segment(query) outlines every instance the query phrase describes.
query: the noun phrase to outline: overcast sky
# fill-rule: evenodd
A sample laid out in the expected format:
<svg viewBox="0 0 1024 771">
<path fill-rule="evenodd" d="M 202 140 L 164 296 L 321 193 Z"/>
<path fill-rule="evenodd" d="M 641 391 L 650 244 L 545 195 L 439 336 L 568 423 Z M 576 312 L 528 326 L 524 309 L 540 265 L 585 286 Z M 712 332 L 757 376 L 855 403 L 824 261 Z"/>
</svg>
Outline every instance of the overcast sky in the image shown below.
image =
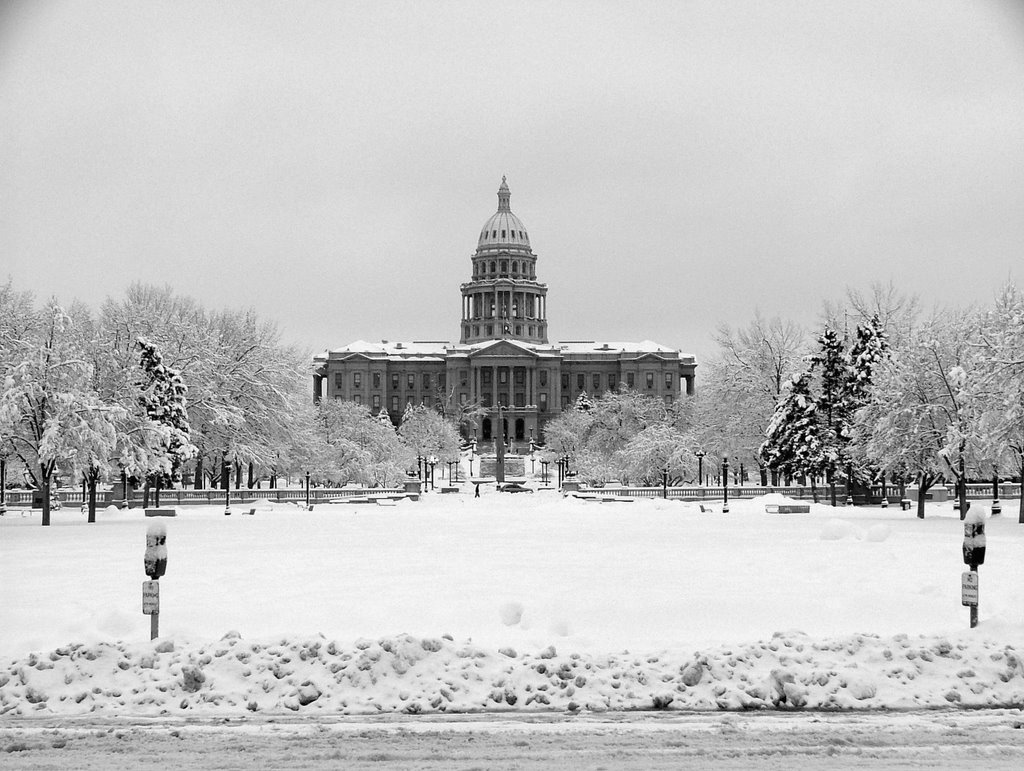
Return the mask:
<svg viewBox="0 0 1024 771">
<path fill-rule="evenodd" d="M 840 299 L 846 287 L 893 280 L 931 301 L 987 301 L 1006 278 L 1024 279 L 1024 11 L 1020 2 L 821 2 L 285 2 L 31 2 L 0 6 L 0 277 L 45 297 L 80 298 L 96 306 L 134 281 L 166 284 L 211 306 L 253 307 L 279 322 L 286 339 L 314 351 L 366 338 L 458 340 L 460 296 L 481 225 L 496 209 L 500 177 L 507 174 L 513 211 L 525 222 L 548 293 L 551 339 L 652 340 L 707 358 L 718 323 L 745 324 L 756 310 L 813 325 L 825 298 Z"/>
</svg>

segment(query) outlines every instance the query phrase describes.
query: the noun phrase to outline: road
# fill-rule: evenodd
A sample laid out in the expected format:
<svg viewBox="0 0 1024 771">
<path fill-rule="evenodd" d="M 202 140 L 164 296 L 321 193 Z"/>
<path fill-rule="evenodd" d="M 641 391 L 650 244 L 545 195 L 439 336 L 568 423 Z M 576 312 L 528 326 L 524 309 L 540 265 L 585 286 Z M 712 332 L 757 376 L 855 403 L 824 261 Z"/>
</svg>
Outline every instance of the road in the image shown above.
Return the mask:
<svg viewBox="0 0 1024 771">
<path fill-rule="evenodd" d="M 0 721 L 0 766 L 7 771 L 26 769 L 157 769 L 194 768 L 248 771 L 255 769 L 452 769 L 456 771 L 516 769 L 747 769 L 754 768 L 905 769 L 984 768 L 988 771 L 1024 768 L 1024 713 L 1017 709 L 968 712 L 705 714 L 651 713 L 584 715 L 455 716 L 304 719 L 294 717 L 198 720 L 149 718 L 92 719 L 34 718 Z"/>
</svg>

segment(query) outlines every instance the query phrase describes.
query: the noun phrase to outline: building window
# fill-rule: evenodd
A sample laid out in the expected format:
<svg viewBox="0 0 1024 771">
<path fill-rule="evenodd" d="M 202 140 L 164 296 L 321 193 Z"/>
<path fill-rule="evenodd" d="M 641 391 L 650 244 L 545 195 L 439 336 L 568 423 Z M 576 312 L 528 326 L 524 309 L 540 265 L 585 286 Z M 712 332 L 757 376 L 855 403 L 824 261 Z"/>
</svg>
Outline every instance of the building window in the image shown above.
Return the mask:
<svg viewBox="0 0 1024 771">
<path fill-rule="evenodd" d="M 600 374 L 593 374 L 593 390 L 595 394 L 600 393 Z"/>
<path fill-rule="evenodd" d="M 485 335 L 487 336 L 491 336 L 492 334 L 492 325 L 489 324 L 485 326 Z"/>
<path fill-rule="evenodd" d="M 609 374 L 607 378 L 608 386 L 608 391 L 615 391 L 617 383 L 616 380 L 616 376 L 613 374 Z"/>
<path fill-rule="evenodd" d="M 499 405 L 504 406 L 509 406 L 509 398 L 507 392 L 499 392 L 498 397 L 499 401 Z"/>
<path fill-rule="evenodd" d="M 517 275 L 518 271 L 518 262 L 513 260 L 512 265 L 512 273 Z"/>
<path fill-rule="evenodd" d="M 673 377 L 671 372 L 665 372 L 665 389 L 671 391 L 673 388 Z"/>
<path fill-rule="evenodd" d="M 501 367 L 503 368 L 499 368 L 499 384 L 506 384 L 508 381 L 508 372 L 507 368 Z"/>
<path fill-rule="evenodd" d="M 372 398 L 372 405 L 374 410 L 380 409 L 381 405 L 381 396 L 378 394 L 374 394 Z"/>
<path fill-rule="evenodd" d="M 525 406 L 525 396 L 524 392 L 516 392 L 514 395 L 514 406 L 520 408 Z"/>
<path fill-rule="evenodd" d="M 334 384 L 335 389 L 339 390 L 343 389 L 343 373 L 335 373 Z"/>
<path fill-rule="evenodd" d="M 422 404 L 427 407 L 429 408 L 431 405 L 431 397 L 428 395 L 423 397 Z"/>
<path fill-rule="evenodd" d="M 423 386 L 422 386 L 424 390 L 429 390 L 430 386 L 430 377 L 429 373 L 424 373 L 422 379 Z"/>
<path fill-rule="evenodd" d="M 506 230 L 502 230 L 501 232 L 501 236 L 503 239 L 506 238 Z"/>
<path fill-rule="evenodd" d="M 492 381 L 493 373 L 493 369 L 489 367 L 481 368 L 481 380 L 483 385 L 490 385 Z"/>
<path fill-rule="evenodd" d="M 406 408 L 408 408 L 413 405 L 414 401 L 414 400 L 412 395 L 408 395 L 406 398 Z"/>
<path fill-rule="evenodd" d="M 585 374 L 581 373 L 577 375 L 577 389 L 581 391 L 585 390 Z"/>
<path fill-rule="evenodd" d="M 664 397 L 664 403 L 667 405 L 671 405 L 673 402 L 673 394 L 665 394 Z"/>
<path fill-rule="evenodd" d="M 353 373 L 353 383 L 354 387 L 358 389 L 362 387 L 362 380 L 360 371 Z"/>
<path fill-rule="evenodd" d="M 627 387 L 631 389 L 635 387 L 635 373 L 629 372 L 627 375 Z"/>
<path fill-rule="evenodd" d="M 396 413 L 399 409 L 399 396 L 392 396 L 391 401 L 391 411 Z"/>
<path fill-rule="evenodd" d="M 507 273 L 508 269 L 508 263 L 505 259 L 500 262 L 501 267 L 500 268 L 502 274 Z"/>
<path fill-rule="evenodd" d="M 564 394 L 561 398 L 561 408 L 563 411 L 568 408 L 569 401 L 569 397 Z"/>
<path fill-rule="evenodd" d="M 547 406 L 548 396 L 546 392 L 539 392 L 539 407 L 541 412 L 547 412 Z"/>
<path fill-rule="evenodd" d="M 362 396 L 359 394 L 355 394 L 353 397 L 353 401 L 357 404 L 361 405 L 362 403 Z"/>
<path fill-rule="evenodd" d="M 531 338 L 535 336 L 535 328 L 533 325 L 529 325 L 528 328 L 528 334 Z"/>
<path fill-rule="evenodd" d="M 468 402 L 468 394 L 465 392 L 460 392 L 459 397 L 459 401 L 460 405 L 466 405 Z"/>
<path fill-rule="evenodd" d="M 517 324 L 516 326 L 515 324 L 515 333 L 518 337 L 522 335 L 522 325 Z"/>
<path fill-rule="evenodd" d="M 561 388 L 568 391 L 570 382 L 570 377 L 568 373 L 561 373 Z"/>
<path fill-rule="evenodd" d="M 646 380 L 646 389 L 654 389 L 654 372 L 648 372 L 645 374 Z"/>
<path fill-rule="evenodd" d="M 446 390 L 446 373 L 439 373 L 438 378 L 438 388 L 442 391 Z"/>
<path fill-rule="evenodd" d="M 407 376 L 407 389 L 412 390 L 415 388 L 415 378 L 414 374 L 410 373 Z"/>
<path fill-rule="evenodd" d="M 490 263 L 490 273 L 493 273 L 492 274 L 496 272 L 496 263 L 492 260 Z"/>
<path fill-rule="evenodd" d="M 373 388 L 378 389 L 381 387 L 381 373 L 375 371 L 372 375 Z"/>
<path fill-rule="evenodd" d="M 525 370 L 522 368 L 516 368 L 514 371 L 514 381 L 515 385 L 520 386 L 525 385 Z"/>
<path fill-rule="evenodd" d="M 466 387 L 468 384 L 468 370 L 464 369 L 459 371 L 459 379 L 461 387 Z"/>
<path fill-rule="evenodd" d="M 492 407 L 492 397 L 489 392 L 485 393 L 481 396 L 481 406 L 489 408 Z"/>
<path fill-rule="evenodd" d="M 396 373 L 391 375 L 391 386 L 392 390 L 398 390 L 400 385 L 400 380 L 399 375 Z"/>
<path fill-rule="evenodd" d="M 479 326 L 474 324 L 473 329 L 473 336 L 475 337 L 479 336 Z"/>
<path fill-rule="evenodd" d="M 540 387 L 546 387 L 548 383 L 548 371 L 543 369 L 538 372 L 538 377 Z"/>
</svg>

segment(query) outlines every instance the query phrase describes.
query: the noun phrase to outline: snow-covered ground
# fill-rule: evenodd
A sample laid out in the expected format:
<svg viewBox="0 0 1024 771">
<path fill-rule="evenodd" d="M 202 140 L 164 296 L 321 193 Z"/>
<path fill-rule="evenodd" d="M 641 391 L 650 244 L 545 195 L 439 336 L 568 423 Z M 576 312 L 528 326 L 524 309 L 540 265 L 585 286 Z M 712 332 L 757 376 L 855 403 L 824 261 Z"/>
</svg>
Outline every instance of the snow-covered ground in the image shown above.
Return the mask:
<svg viewBox="0 0 1024 771">
<path fill-rule="evenodd" d="M 292 505 L 256 504 L 256 514 L 224 516 L 222 507 L 182 508 L 167 522 L 168 569 L 161 585 L 160 640 L 149 642 L 149 618 L 141 613 L 146 520 L 140 511 L 101 511 L 93 526 L 76 509 L 55 511 L 50 529 L 15 509 L 0 519 L 0 714 L 277 712 L 287 710 L 352 713 L 544 709 L 579 711 L 631 708 L 865 708 L 1024 705 L 1024 528 L 1008 515 L 988 521 L 988 555 L 980 573 L 980 626 L 972 631 L 960 600 L 962 524 L 950 504 L 930 504 L 924 521 L 900 509 L 812 507 L 811 514 L 768 514 L 764 506 L 778 497 L 732 502 L 729 514 L 675 501 L 585 502 L 549 492 L 509 495 L 486 491 L 482 497 L 437 494 L 387 507 L 362 504 L 321 505 L 309 512 Z"/>
</svg>

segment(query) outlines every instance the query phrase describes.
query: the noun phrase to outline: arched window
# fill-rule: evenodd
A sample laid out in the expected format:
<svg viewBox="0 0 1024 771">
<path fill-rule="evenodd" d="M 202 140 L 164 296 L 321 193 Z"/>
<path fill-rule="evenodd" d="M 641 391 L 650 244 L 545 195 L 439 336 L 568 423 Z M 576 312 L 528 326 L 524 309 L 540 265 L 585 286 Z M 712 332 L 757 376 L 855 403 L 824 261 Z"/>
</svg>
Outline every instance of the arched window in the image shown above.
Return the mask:
<svg viewBox="0 0 1024 771">
<path fill-rule="evenodd" d="M 502 260 L 501 263 L 501 273 L 503 274 L 507 273 L 508 269 L 508 263 L 506 260 Z"/>
<path fill-rule="evenodd" d="M 513 261 L 512 264 L 512 273 L 513 275 L 517 275 L 519 270 L 518 263 L 517 261 Z"/>
<path fill-rule="evenodd" d="M 493 274 L 496 272 L 496 264 L 493 260 L 490 263 L 490 273 Z"/>
</svg>

